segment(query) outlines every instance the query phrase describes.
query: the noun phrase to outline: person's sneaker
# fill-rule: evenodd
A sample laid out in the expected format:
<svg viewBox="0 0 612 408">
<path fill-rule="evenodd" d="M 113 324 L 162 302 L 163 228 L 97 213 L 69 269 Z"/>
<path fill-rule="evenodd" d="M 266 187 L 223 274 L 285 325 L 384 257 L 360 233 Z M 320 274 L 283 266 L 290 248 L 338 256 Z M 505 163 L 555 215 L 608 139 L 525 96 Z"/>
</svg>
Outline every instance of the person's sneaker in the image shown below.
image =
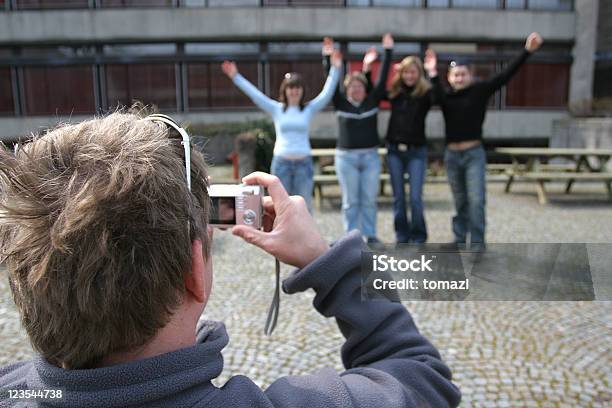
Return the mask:
<svg viewBox="0 0 612 408">
<path fill-rule="evenodd" d="M 382 242 L 376 237 L 367 237 L 366 242 L 369 244 L 378 244 Z"/>
</svg>

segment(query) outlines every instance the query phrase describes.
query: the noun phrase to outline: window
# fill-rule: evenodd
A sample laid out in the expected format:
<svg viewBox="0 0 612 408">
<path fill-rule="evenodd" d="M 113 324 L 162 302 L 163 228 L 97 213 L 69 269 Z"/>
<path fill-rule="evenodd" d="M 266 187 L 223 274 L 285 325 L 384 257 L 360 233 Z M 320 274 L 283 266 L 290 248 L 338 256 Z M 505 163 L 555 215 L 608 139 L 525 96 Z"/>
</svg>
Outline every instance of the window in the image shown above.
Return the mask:
<svg viewBox="0 0 612 408">
<path fill-rule="evenodd" d="M 495 63 L 476 63 L 471 65 L 472 69 L 472 73 L 474 81 L 485 81 L 495 76 L 496 72 Z"/>
<path fill-rule="evenodd" d="M 181 6 L 188 7 L 200 7 L 204 6 L 213 7 L 225 7 L 248 6 L 259 6 L 260 0 L 181 0 Z"/>
<path fill-rule="evenodd" d="M 427 7 L 434 8 L 448 8 L 450 5 L 449 0 L 427 0 Z"/>
<path fill-rule="evenodd" d="M 23 69 L 24 81 L 25 113 L 31 115 L 54 114 L 73 114 L 93 113 L 95 109 L 93 79 L 92 69 L 88 66 L 67 66 L 65 67 L 27 67 Z"/>
<path fill-rule="evenodd" d="M 506 4 L 505 5 L 507 9 L 522 9 L 526 8 L 526 3 L 525 5 L 526 0 L 506 0 Z"/>
<path fill-rule="evenodd" d="M 567 105 L 570 64 L 564 64 L 532 63 L 524 65 L 509 83 L 507 89 L 506 104 L 510 107 L 563 107 Z"/>
<path fill-rule="evenodd" d="M 413 7 L 420 6 L 422 0 L 349 0 L 348 5 L 369 5 L 370 1 L 372 6 L 392 6 Z"/>
<path fill-rule="evenodd" d="M 379 58 L 382 58 L 384 50 L 382 48 L 380 41 L 376 42 L 372 41 L 373 42 L 348 42 L 348 54 L 362 56 L 370 47 L 375 46 L 379 54 Z M 393 50 L 393 54 L 396 56 L 407 55 L 416 55 L 420 53 L 421 47 L 419 43 L 395 42 Z"/>
<path fill-rule="evenodd" d="M 458 8 L 491 8 L 495 9 L 498 5 L 498 0 L 452 0 L 452 6 Z"/>
<path fill-rule="evenodd" d="M 100 7 L 173 7 L 173 0 L 99 0 Z"/>
<path fill-rule="evenodd" d="M 215 107 L 251 107 L 254 105 L 247 96 L 243 94 L 221 70 L 219 61 L 212 63 L 191 63 L 187 65 L 188 101 L 189 108 L 195 110 L 203 108 Z M 238 62 L 239 73 L 257 86 L 258 80 L 258 70 L 256 62 Z"/>
<path fill-rule="evenodd" d="M 57 9 L 80 8 L 89 8 L 88 0 L 56 0 L 52 1 L 46 0 L 15 0 L 14 3 L 16 9 Z"/>
<path fill-rule="evenodd" d="M 0 115 L 5 114 L 14 114 L 14 108 L 13 93 L 10 68 L 6 67 L 0 67 Z"/>
<path fill-rule="evenodd" d="M 284 56 L 291 55 L 315 55 L 320 59 L 321 52 L 322 42 L 318 41 L 319 42 L 270 42 L 268 45 L 268 52 L 271 54 L 276 54 Z"/>
<path fill-rule="evenodd" d="M 166 109 L 170 110 L 177 109 L 175 64 L 135 64 L 131 65 L 115 64 L 106 66 L 106 86 L 108 107 L 112 108 L 118 105 L 130 105 L 135 101 L 140 101 L 148 105 L 152 104 L 161 109 Z"/>
<path fill-rule="evenodd" d="M 594 97 L 599 98 L 612 98 L 612 61 L 603 61 L 598 63 L 597 64 L 595 70 L 593 92 L 594 90 Z"/>
<path fill-rule="evenodd" d="M 564 11 L 568 11 L 572 9 L 572 0 L 527 0 L 528 8 L 531 9 L 557 10 Z"/>
<path fill-rule="evenodd" d="M 237 55 L 249 55 L 258 56 L 259 52 L 260 52 L 259 43 L 186 43 L 184 49 L 186 55 L 203 55 L 212 56 L 218 59 L 224 58 L 231 59 Z"/>
<path fill-rule="evenodd" d="M 162 43 L 158 44 L 133 44 L 111 45 L 105 45 L 103 48 L 103 54 L 106 56 L 124 56 L 128 57 L 137 56 L 149 56 L 170 55 L 174 55 L 176 52 L 176 44 L 170 43 Z"/>
<path fill-rule="evenodd" d="M 344 6 L 344 0 L 263 0 L 262 2 L 263 6 Z"/>
<path fill-rule="evenodd" d="M 20 54 L 25 57 L 30 57 L 38 59 L 43 59 L 66 60 L 74 58 L 95 56 L 96 52 L 95 46 L 37 46 L 33 47 L 23 47 Z"/>
</svg>

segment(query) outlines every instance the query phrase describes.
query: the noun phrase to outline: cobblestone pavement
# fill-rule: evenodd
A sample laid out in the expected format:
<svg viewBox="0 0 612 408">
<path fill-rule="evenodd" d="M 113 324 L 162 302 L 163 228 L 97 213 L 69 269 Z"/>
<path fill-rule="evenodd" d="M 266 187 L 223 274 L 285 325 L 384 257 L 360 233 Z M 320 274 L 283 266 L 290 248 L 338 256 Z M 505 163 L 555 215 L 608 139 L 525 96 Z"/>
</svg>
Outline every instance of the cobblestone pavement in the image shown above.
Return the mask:
<svg viewBox="0 0 612 408">
<path fill-rule="evenodd" d="M 405 302 L 420 329 L 438 348 L 453 371 L 455 381 L 463 391 L 463 407 L 608 407 L 612 405 L 610 384 L 612 375 L 612 302 Z M 231 375 L 242 374 L 249 376 L 259 385 L 266 386 L 281 375 L 309 373 L 317 367 L 330 366 L 342 370 L 339 354 L 342 339 L 333 320 L 321 317 L 311 308 L 312 292 L 282 297 L 279 324 L 272 337 L 263 336 L 263 326 L 273 287 L 273 260 L 258 249 L 247 245 L 228 233 L 217 232 L 214 241 L 215 282 L 212 296 L 204 318 L 225 321 L 230 335 L 230 343 L 224 353 L 226 370 L 216 383 L 223 384 Z M 538 206 L 533 186 L 517 184 L 512 195 L 502 193 L 503 184 L 489 184 L 488 207 L 488 242 L 612 242 L 612 207 L 605 197 L 605 189 L 598 185 L 576 186 L 577 195 L 552 195 L 548 206 Z M 0 364 L 26 359 L 31 355 L 31 350 L 19 325 L 18 317 L 11 300 L 6 279 L 1 277 L 0 289 Z M 431 243 L 451 241 L 450 218 L 453 212 L 449 190 L 445 184 L 427 184 L 425 191 L 425 208 Z M 331 240 L 343 234 L 337 199 L 326 204 L 315 216 L 325 236 Z M 387 200 L 379 210 L 379 237 L 386 242 L 393 242 L 392 212 Z M 291 270 L 284 266 L 283 274 Z"/>
</svg>

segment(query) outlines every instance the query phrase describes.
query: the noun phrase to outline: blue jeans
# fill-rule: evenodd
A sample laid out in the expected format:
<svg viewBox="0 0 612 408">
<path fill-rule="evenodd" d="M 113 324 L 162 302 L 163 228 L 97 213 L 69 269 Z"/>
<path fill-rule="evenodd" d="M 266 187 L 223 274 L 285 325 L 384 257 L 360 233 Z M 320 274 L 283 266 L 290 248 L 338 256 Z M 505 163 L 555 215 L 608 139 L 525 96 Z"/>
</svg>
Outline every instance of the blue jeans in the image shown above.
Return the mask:
<svg viewBox="0 0 612 408">
<path fill-rule="evenodd" d="M 372 149 L 358 149 L 358 151 L 337 149 L 335 156 L 335 164 L 342 195 L 342 202 L 343 220 L 345 231 L 357 229 L 365 236 L 369 238 L 376 238 L 377 197 L 379 186 L 379 180 L 381 169 L 381 162 L 376 148 Z"/>
<path fill-rule="evenodd" d="M 394 221 L 397 243 L 424 243 L 427 239 L 427 234 L 422 197 L 425 174 L 427 166 L 427 150 L 426 146 L 410 148 L 406 151 L 400 151 L 395 144 L 388 144 L 387 162 L 390 174 L 393 193 L 393 201 Z M 404 175 L 407 171 L 409 175 L 411 220 L 408 220 L 405 196 L 405 188 Z"/>
<path fill-rule="evenodd" d="M 467 232 L 470 232 L 470 243 L 485 243 L 486 205 L 486 185 L 485 181 L 486 159 L 486 153 L 481 144 L 477 146 L 463 151 L 454 151 L 446 148 L 444 159 L 448 179 L 452 191 L 456 212 L 452 220 L 452 227 L 456 243 L 466 243 Z"/>
<path fill-rule="evenodd" d="M 288 159 L 275 155 L 272 160 L 271 167 L 271 172 L 278 177 L 285 188 L 290 195 L 299 195 L 304 198 L 309 209 L 311 209 L 313 186 L 313 162 L 311 156 L 301 159 Z"/>
</svg>

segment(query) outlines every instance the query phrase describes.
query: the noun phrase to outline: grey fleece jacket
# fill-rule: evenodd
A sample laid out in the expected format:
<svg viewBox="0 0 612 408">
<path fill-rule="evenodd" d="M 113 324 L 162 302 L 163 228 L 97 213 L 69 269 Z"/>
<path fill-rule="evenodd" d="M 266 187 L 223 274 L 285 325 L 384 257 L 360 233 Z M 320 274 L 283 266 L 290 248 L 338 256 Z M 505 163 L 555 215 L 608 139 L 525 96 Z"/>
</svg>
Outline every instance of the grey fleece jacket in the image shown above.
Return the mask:
<svg viewBox="0 0 612 408">
<path fill-rule="evenodd" d="M 263 391 L 246 376 L 234 376 L 218 389 L 210 382 L 222 372 L 224 362 L 220 351 L 228 344 L 228 336 L 222 323 L 208 322 L 199 330 L 197 345 L 144 360 L 99 369 L 65 370 L 50 364 L 39 355 L 32 360 L 0 368 L 0 406 L 89 407 L 309 407 L 453 407 L 459 404 L 460 392 L 452 382 L 450 370 L 442 361 L 438 352 L 419 332 L 404 306 L 384 300 L 362 301 L 360 267 L 362 241 L 358 233 L 352 233 L 337 241 L 329 251 L 304 268 L 296 271 L 283 282 L 283 290 L 288 294 L 315 289 L 314 307 L 325 317 L 334 317 L 346 341 L 340 350 L 346 371 L 339 373 L 329 368 L 323 368 L 309 375 L 281 377 Z M 24 401 L 8 400 L 7 389 L 63 389 L 63 398 L 56 400 L 32 400 Z"/>
</svg>

